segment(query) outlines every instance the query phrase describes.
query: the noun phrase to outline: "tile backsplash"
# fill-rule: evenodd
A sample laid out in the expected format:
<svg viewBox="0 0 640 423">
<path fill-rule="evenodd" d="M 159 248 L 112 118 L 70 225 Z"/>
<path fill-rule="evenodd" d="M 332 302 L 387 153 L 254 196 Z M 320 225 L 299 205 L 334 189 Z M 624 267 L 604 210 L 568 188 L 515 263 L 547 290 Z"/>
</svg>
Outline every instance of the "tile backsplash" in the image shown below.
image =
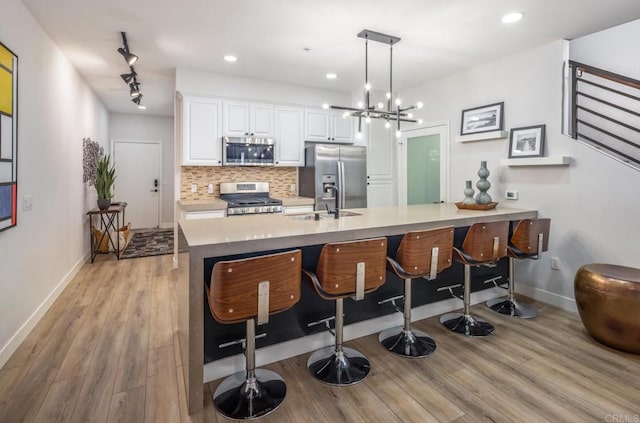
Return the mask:
<svg viewBox="0 0 640 423">
<path fill-rule="evenodd" d="M 180 196 L 181 200 L 203 200 L 220 197 L 219 182 L 247 182 L 262 181 L 270 183 L 270 196 L 277 198 L 297 195 L 298 189 L 297 167 L 266 167 L 200 166 L 181 166 L 181 183 Z M 214 184 L 214 194 L 207 193 L 208 184 Z M 197 193 L 191 192 L 191 187 L 193 183 L 197 184 Z M 292 183 L 296 188 L 294 192 L 290 190 Z"/>
</svg>

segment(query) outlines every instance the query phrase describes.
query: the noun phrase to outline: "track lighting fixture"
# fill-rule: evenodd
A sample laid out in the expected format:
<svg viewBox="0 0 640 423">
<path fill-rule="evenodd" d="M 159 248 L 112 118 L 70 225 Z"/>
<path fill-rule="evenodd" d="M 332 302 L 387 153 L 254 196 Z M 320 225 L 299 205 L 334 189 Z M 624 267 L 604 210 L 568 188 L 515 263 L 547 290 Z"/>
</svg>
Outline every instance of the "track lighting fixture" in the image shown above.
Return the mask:
<svg viewBox="0 0 640 423">
<path fill-rule="evenodd" d="M 121 79 L 129 86 L 131 100 L 142 110 L 146 108 L 141 105 L 142 94 L 139 89 L 140 82 L 136 79 L 138 75 L 132 66 L 138 59 L 138 57 L 130 52 L 125 32 L 121 32 L 123 46 L 117 50 L 124 57 L 128 64 L 130 72 L 126 73 L 120 74 Z"/>
<path fill-rule="evenodd" d="M 407 111 L 415 109 L 419 109 L 423 107 L 423 103 L 419 102 L 414 105 L 402 108 L 400 107 L 402 103 L 401 99 L 396 98 L 394 102 L 395 106 L 395 111 L 392 107 L 393 87 L 392 83 L 393 67 L 393 45 L 399 42 L 401 38 L 394 36 L 380 33 L 364 29 L 357 36 L 365 39 L 365 68 L 364 101 L 357 104 L 357 108 L 323 104 L 324 109 L 333 109 L 345 111 L 343 117 L 354 117 L 358 118 L 358 132 L 355 136 L 359 138 L 363 135 L 361 129 L 363 117 L 366 123 L 370 123 L 372 119 L 386 119 L 385 128 L 391 128 L 391 121 L 395 121 L 396 131 L 396 136 L 401 137 L 402 133 L 400 127 L 400 122 L 421 123 L 421 120 L 414 120 L 412 115 Z M 386 94 L 386 105 L 381 102 L 376 104 L 370 101 L 370 97 L 372 88 L 368 78 L 368 41 L 370 40 L 390 45 L 389 91 Z"/>
</svg>

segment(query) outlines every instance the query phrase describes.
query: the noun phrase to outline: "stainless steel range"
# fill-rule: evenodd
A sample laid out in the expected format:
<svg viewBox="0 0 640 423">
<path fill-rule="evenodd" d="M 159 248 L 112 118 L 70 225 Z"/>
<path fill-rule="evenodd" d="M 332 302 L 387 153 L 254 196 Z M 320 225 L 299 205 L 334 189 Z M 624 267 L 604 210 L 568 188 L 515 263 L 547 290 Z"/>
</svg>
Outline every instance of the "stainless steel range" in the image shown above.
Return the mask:
<svg viewBox="0 0 640 423">
<path fill-rule="evenodd" d="M 220 198 L 228 203 L 227 216 L 270 213 L 282 213 L 282 201 L 269 197 L 269 182 L 250 182 L 228 183 L 221 182 L 220 185 Z"/>
</svg>

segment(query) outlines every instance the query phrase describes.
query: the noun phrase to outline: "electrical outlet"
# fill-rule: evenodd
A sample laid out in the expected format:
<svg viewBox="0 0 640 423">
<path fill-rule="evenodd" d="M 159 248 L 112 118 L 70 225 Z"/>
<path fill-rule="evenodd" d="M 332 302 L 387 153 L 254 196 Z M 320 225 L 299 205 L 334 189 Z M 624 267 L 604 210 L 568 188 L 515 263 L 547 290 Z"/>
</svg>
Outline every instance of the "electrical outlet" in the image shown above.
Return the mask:
<svg viewBox="0 0 640 423">
<path fill-rule="evenodd" d="M 27 195 L 23 196 L 23 202 L 22 209 L 23 211 L 27 211 L 32 210 L 33 204 L 33 199 L 31 195 Z"/>
<path fill-rule="evenodd" d="M 191 184 L 191 192 L 193 193 L 197 193 L 197 184 Z"/>
<path fill-rule="evenodd" d="M 550 266 L 552 270 L 559 270 L 560 266 L 560 259 L 557 257 L 551 257 L 551 264 Z"/>
<path fill-rule="evenodd" d="M 210 183 L 211 184 L 208 184 L 207 190 L 208 194 L 213 194 L 214 192 L 214 185 Z"/>
<path fill-rule="evenodd" d="M 292 193 L 296 191 L 296 184 L 290 184 L 290 192 L 292 192 Z"/>
</svg>

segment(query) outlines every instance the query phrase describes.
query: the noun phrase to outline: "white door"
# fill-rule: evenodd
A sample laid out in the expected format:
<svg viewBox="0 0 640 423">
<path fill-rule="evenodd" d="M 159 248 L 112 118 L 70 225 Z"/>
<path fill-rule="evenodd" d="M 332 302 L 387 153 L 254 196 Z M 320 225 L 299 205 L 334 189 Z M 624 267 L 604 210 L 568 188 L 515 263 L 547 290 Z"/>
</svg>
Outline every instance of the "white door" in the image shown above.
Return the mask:
<svg viewBox="0 0 640 423">
<path fill-rule="evenodd" d="M 154 228 L 159 226 L 159 209 L 161 193 L 161 146 L 159 142 L 143 141 L 114 141 L 112 143 L 112 153 L 115 165 L 116 177 L 114 188 L 114 200 L 128 203 L 125 212 L 126 223 L 130 221 L 133 229 L 146 228 Z"/>
<path fill-rule="evenodd" d="M 443 201 L 448 202 L 448 178 L 449 160 L 448 123 L 438 123 L 415 129 L 403 131 L 399 147 L 400 164 L 399 169 L 399 204 L 404 205 L 437 203 Z"/>
</svg>

